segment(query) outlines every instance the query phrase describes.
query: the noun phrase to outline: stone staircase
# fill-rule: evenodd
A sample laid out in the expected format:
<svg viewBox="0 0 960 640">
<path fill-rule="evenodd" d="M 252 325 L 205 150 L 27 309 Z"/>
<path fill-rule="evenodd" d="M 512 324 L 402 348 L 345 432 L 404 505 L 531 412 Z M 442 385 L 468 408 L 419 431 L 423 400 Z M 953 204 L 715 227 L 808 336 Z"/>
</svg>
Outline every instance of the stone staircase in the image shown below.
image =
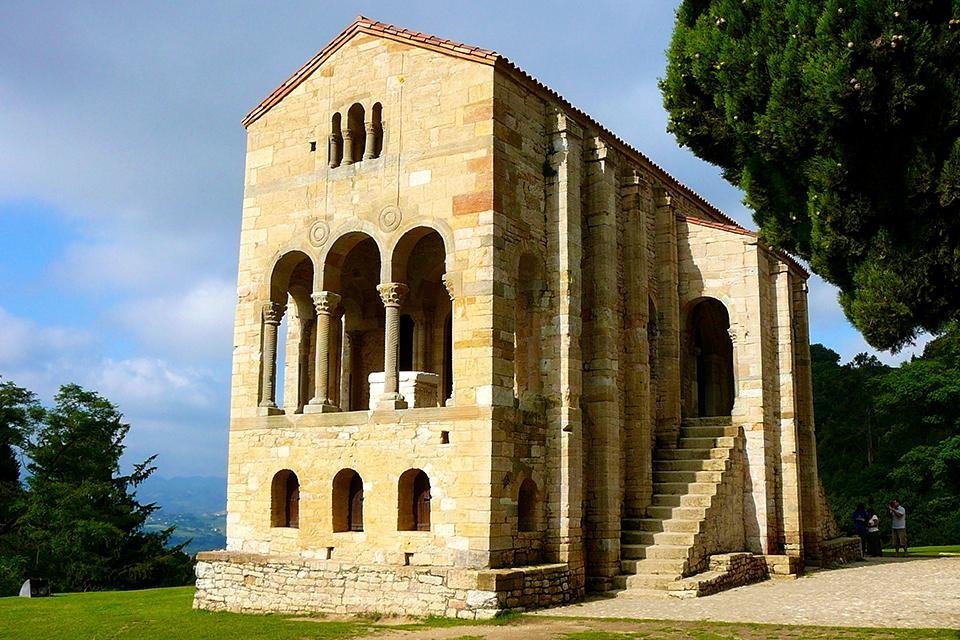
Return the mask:
<svg viewBox="0 0 960 640">
<path fill-rule="evenodd" d="M 633 592 L 666 591 L 671 583 L 703 569 L 706 558 L 695 558 L 695 548 L 723 475 L 732 465 L 732 453 L 737 445 L 739 428 L 732 425 L 731 417 L 686 420 L 682 423 L 678 447 L 657 449 L 654 456 L 653 497 L 645 518 L 625 519 L 622 524 L 621 545 L 621 575 L 614 577 L 614 588 Z"/>
</svg>

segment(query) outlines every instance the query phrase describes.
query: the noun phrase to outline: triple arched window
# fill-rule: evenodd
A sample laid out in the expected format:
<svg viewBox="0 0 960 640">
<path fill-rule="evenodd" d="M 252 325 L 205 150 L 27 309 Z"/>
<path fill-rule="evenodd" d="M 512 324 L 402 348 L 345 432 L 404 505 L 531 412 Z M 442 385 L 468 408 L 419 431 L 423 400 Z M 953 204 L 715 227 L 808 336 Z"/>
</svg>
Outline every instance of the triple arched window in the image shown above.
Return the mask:
<svg viewBox="0 0 960 640">
<path fill-rule="evenodd" d="M 345 118 L 339 111 L 331 116 L 331 128 L 328 141 L 328 155 L 330 168 L 358 163 L 362 161 L 380 157 L 383 147 L 382 104 L 377 102 L 367 111 L 361 103 L 355 103 L 348 108 Z"/>
</svg>

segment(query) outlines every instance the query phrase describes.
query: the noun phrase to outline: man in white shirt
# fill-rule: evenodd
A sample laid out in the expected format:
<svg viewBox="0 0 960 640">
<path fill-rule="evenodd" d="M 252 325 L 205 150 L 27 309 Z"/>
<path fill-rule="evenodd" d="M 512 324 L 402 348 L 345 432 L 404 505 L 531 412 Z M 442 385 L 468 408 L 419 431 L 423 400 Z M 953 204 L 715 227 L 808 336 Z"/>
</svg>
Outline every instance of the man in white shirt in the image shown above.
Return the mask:
<svg viewBox="0 0 960 640">
<path fill-rule="evenodd" d="M 905 510 L 897 500 L 892 500 L 888 506 L 888 511 L 892 520 L 892 541 L 895 548 L 896 555 L 900 557 L 900 548 L 902 547 L 905 556 L 907 553 L 907 543 L 905 519 Z"/>
</svg>

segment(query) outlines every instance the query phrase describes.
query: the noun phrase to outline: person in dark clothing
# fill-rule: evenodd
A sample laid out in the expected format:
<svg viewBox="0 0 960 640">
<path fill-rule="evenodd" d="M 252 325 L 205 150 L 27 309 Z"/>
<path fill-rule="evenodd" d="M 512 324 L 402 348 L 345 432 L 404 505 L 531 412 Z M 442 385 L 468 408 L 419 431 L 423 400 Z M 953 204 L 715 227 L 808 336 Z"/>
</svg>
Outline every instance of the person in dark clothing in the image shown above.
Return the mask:
<svg viewBox="0 0 960 640">
<path fill-rule="evenodd" d="M 867 550 L 867 525 L 868 515 L 864 503 L 859 503 L 852 515 L 852 518 L 856 534 L 860 537 L 862 554 L 866 554 Z"/>
</svg>

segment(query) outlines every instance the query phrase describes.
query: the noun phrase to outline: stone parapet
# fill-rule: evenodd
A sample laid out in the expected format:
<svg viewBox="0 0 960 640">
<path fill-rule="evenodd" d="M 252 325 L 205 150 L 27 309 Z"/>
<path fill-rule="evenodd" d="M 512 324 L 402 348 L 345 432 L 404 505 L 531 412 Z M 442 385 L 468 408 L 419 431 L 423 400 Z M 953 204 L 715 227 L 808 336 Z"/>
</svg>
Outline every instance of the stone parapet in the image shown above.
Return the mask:
<svg viewBox="0 0 960 640">
<path fill-rule="evenodd" d="M 486 619 L 508 610 L 522 610 L 569 603 L 582 597 L 582 592 L 572 587 L 567 564 L 550 564 L 504 569 L 470 570 L 439 566 L 366 565 L 300 558 L 294 555 L 272 555 L 215 551 L 197 554 L 197 580 L 193 608 L 217 611 L 269 613 L 295 613 L 324 612 L 342 614 L 365 613 L 439 615 L 464 619 Z"/>
<path fill-rule="evenodd" d="M 830 568 L 846 564 L 850 562 L 863 559 L 862 550 L 862 544 L 859 537 L 839 537 L 823 541 L 820 546 L 819 566 L 826 568 Z"/>
</svg>

